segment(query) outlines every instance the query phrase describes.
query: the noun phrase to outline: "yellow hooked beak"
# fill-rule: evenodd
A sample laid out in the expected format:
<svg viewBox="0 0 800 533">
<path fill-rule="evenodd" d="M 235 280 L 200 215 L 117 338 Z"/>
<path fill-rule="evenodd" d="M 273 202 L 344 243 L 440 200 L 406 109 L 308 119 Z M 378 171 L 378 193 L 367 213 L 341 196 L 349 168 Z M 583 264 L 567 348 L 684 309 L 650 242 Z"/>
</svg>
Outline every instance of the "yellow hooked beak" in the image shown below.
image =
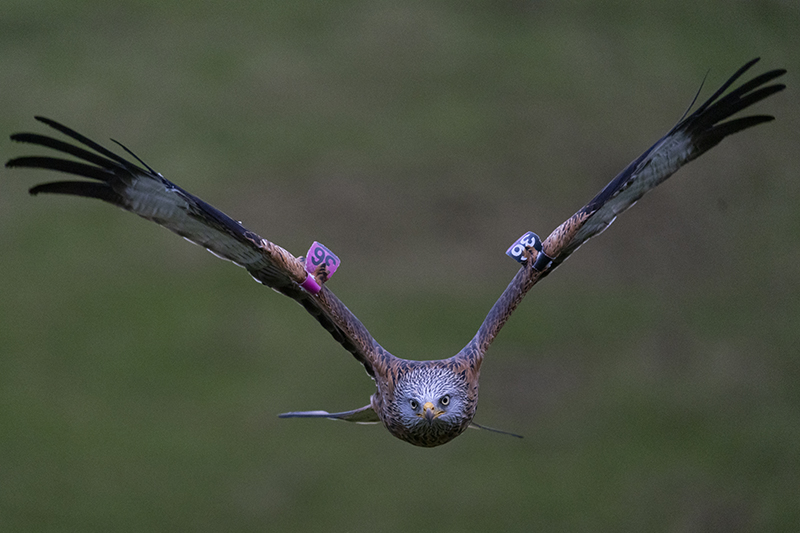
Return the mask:
<svg viewBox="0 0 800 533">
<path fill-rule="evenodd" d="M 445 411 L 437 409 L 432 402 L 426 402 L 423 406 L 423 412 L 417 415 L 421 417 L 423 416 L 430 423 L 436 418 L 443 414 Z"/>
</svg>

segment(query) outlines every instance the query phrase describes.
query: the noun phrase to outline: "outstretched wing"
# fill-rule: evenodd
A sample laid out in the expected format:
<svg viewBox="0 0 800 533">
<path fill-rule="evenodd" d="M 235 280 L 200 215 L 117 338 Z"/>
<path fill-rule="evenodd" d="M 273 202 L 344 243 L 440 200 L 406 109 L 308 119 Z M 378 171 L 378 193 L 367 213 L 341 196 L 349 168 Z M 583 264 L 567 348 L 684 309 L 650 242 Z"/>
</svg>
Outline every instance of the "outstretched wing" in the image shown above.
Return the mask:
<svg viewBox="0 0 800 533">
<path fill-rule="evenodd" d="M 526 249 L 527 260 L 488 314 L 475 337 L 458 355 L 474 365 L 479 365 L 485 351 L 523 297 L 532 286 L 551 272 L 590 238 L 601 233 L 623 212 L 629 208 L 647 192 L 663 182 L 681 167 L 713 147 L 728 136 L 756 125 L 773 120 L 773 116 L 757 115 L 728 120 L 731 116 L 785 88 L 783 84 L 767 84 L 785 73 L 784 69 L 773 70 L 758 76 L 722 96 L 729 87 L 757 62 L 758 58 L 744 65 L 692 114 L 684 118 L 663 137 L 630 164 L 587 204 L 550 234 L 542 243 L 540 253 L 532 247 Z"/>
<path fill-rule="evenodd" d="M 377 354 L 385 353 L 361 323 L 324 284 L 316 295 L 303 288 L 308 276 L 303 260 L 245 228 L 238 222 L 164 178 L 121 145 L 125 150 L 142 164 L 143 168 L 125 159 L 58 122 L 42 117 L 35 118 L 88 148 L 84 148 L 49 136 L 32 133 L 18 133 L 11 136 L 11 140 L 47 147 L 71 156 L 76 159 L 38 156 L 21 157 L 9 160 L 5 166 L 49 169 L 83 177 L 91 180 L 59 181 L 38 185 L 30 189 L 31 194 L 47 193 L 66 194 L 100 199 L 152 221 L 205 248 L 218 257 L 229 260 L 244 268 L 259 282 L 295 300 L 319 321 L 327 331 L 362 363 L 374 378 Z M 318 285 L 325 281 L 320 277 Z"/>
</svg>

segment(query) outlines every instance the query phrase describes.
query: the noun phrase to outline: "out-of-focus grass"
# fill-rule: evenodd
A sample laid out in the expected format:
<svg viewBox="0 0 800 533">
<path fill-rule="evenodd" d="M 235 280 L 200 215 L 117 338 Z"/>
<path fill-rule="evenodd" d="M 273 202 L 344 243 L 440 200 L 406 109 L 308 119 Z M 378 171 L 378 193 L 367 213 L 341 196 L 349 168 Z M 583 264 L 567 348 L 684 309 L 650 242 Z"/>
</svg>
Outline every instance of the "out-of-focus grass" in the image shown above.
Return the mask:
<svg viewBox="0 0 800 533">
<path fill-rule="evenodd" d="M 27 187 L 55 176 L 7 169 L 0 180 L 0 306 L 0 528 L 11 531 L 100 530 L 559 530 L 704 531 L 792 530 L 800 520 L 797 507 L 800 423 L 797 344 L 800 244 L 796 27 L 800 14 L 791 2 L 599 2 L 479 2 L 439 4 L 348 3 L 8 2 L 0 19 L 0 132 L 43 129 L 31 115 L 51 116 L 98 140 L 114 136 L 170 178 L 299 255 L 316 238 L 328 244 L 345 262 L 330 285 L 391 352 L 410 358 L 448 357 L 466 343 L 515 270 L 502 251 L 528 228 L 546 234 L 677 120 L 709 67 L 705 94 L 755 54 L 765 58 L 759 69 L 787 66 L 789 90 L 758 107 L 779 120 L 723 143 L 650 196 L 529 295 L 492 348 L 484 368 L 479 422 L 525 434 L 524 441 L 473 431 L 442 448 L 422 451 L 395 440 L 378 427 L 276 419 L 275 413 L 296 409 L 349 409 L 365 404 L 372 386 L 360 368 L 302 309 L 174 235 L 96 202 L 26 195 Z M 5 142 L 4 159 L 31 151 Z"/>
</svg>

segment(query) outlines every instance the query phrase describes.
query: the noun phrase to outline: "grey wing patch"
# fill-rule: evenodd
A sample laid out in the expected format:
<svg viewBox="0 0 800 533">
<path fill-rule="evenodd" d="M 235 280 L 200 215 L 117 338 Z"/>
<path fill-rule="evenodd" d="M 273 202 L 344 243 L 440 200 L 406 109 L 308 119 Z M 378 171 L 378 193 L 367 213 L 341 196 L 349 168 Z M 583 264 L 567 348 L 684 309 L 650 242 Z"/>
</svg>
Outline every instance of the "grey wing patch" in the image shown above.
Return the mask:
<svg viewBox="0 0 800 533">
<path fill-rule="evenodd" d="M 380 419 L 370 404 L 361 408 L 345 412 L 331 413 L 322 410 L 293 412 L 283 413 L 278 416 L 281 418 L 326 418 L 336 420 L 342 420 L 362 424 L 370 424 L 379 423 Z"/>
</svg>

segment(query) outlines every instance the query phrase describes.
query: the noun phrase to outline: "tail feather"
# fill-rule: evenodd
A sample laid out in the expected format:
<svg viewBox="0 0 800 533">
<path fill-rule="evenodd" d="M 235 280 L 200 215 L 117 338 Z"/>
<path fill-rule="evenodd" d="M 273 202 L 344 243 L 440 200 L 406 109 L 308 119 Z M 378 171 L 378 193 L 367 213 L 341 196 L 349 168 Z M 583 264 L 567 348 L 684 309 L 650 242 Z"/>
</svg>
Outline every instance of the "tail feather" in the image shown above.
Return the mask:
<svg viewBox="0 0 800 533">
<path fill-rule="evenodd" d="M 289 412 L 278 415 L 281 418 L 324 418 L 336 420 L 341 420 L 363 424 L 371 424 L 381 422 L 377 414 L 369 404 L 361 408 L 345 412 L 331 413 L 322 410 L 310 411 Z"/>
</svg>

